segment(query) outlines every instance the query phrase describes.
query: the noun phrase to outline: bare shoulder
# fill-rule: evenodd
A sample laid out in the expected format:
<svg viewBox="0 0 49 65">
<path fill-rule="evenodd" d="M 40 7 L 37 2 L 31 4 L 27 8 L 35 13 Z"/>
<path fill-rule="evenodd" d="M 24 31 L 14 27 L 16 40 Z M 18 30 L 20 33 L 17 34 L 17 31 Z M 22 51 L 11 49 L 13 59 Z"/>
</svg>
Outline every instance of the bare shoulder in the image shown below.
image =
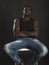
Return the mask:
<svg viewBox="0 0 49 65">
<path fill-rule="evenodd" d="M 35 25 L 39 25 L 39 21 L 36 19 L 35 18 L 34 23 Z"/>
<path fill-rule="evenodd" d="M 14 23 L 16 23 L 20 22 L 20 19 L 19 18 L 15 18 L 14 21 Z"/>
<path fill-rule="evenodd" d="M 39 22 L 36 18 L 34 21 L 34 23 L 39 24 Z"/>
</svg>

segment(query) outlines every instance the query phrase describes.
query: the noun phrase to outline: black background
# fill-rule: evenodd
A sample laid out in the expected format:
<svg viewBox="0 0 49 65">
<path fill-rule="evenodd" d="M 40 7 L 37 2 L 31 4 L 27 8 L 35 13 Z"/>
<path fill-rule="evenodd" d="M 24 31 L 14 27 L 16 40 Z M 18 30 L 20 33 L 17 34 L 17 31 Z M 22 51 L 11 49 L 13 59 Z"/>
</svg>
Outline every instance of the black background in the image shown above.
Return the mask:
<svg viewBox="0 0 49 65">
<path fill-rule="evenodd" d="M 12 28 L 13 24 L 13 20 L 17 17 L 18 17 L 22 16 L 22 12 L 24 5 L 29 4 L 31 5 L 33 9 L 32 10 L 32 17 L 34 17 L 34 18 L 39 20 L 40 27 L 39 30 L 39 37 L 42 42 L 48 47 L 49 47 L 49 41 L 48 37 L 49 31 L 49 26 L 48 13 L 48 0 L 0 0 L 0 41 L 1 39 L 0 44 L 0 65 L 6 65 L 4 64 L 9 65 L 14 65 L 14 63 L 11 58 L 7 55 L 3 49 L 3 46 L 7 43 L 12 41 L 15 40 L 13 34 Z M 48 59 L 49 61 L 49 52 L 39 63 L 39 65 L 48 65 L 49 64 Z"/>
</svg>

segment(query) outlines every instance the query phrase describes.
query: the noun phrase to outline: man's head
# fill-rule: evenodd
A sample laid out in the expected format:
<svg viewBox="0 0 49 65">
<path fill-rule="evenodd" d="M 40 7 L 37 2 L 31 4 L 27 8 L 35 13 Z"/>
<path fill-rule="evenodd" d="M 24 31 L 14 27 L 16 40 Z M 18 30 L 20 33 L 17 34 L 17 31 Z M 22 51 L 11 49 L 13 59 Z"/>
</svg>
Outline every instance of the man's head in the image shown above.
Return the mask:
<svg viewBox="0 0 49 65">
<path fill-rule="evenodd" d="M 23 10 L 23 14 L 26 16 L 29 16 L 32 10 L 32 7 L 30 5 L 26 5 Z"/>
</svg>

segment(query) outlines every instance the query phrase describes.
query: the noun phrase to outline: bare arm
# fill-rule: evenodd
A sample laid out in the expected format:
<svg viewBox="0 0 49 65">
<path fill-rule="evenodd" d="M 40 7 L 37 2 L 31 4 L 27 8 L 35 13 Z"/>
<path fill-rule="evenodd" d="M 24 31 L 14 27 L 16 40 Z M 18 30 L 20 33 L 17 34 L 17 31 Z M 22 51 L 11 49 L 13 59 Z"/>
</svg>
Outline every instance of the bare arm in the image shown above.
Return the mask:
<svg viewBox="0 0 49 65">
<path fill-rule="evenodd" d="M 32 35 L 38 36 L 39 30 L 39 22 L 35 20 L 34 23 L 34 31 L 29 34 Z"/>
<path fill-rule="evenodd" d="M 14 35 L 19 37 L 22 36 L 27 36 L 25 33 L 21 32 L 20 31 L 20 26 L 19 25 L 20 21 L 17 17 L 14 21 L 13 30 Z"/>
</svg>

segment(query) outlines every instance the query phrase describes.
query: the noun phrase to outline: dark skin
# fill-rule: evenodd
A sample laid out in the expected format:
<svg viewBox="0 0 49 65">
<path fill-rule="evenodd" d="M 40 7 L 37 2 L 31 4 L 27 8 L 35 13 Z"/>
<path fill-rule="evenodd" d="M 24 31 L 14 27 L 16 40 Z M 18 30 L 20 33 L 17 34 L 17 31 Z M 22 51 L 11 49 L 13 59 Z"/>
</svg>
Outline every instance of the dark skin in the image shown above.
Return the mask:
<svg viewBox="0 0 49 65">
<path fill-rule="evenodd" d="M 19 18 L 17 18 L 14 20 L 13 31 L 14 35 L 18 37 L 22 37 L 33 36 L 37 36 L 38 38 L 39 26 L 39 22 L 36 20 L 34 20 L 34 24 L 33 28 L 34 26 L 34 31 L 30 32 L 21 31 L 20 33 L 20 24 L 19 26 L 20 21 Z M 23 14 L 23 21 L 25 21 L 25 22 L 30 20 L 30 16 L 29 16 L 31 12 L 31 8 L 30 7 L 26 7 L 25 9 L 24 7 Z M 21 62 L 21 65 L 23 65 L 23 62 Z"/>
<path fill-rule="evenodd" d="M 19 37 L 22 36 L 20 37 L 29 36 L 35 36 L 33 35 L 38 36 L 38 32 L 39 26 L 38 25 L 38 21 L 35 21 L 34 24 L 34 31 L 33 32 L 29 32 L 21 31 L 20 33 L 20 28 L 19 24 L 20 20 L 18 19 L 17 19 L 14 25 L 15 25 L 16 34 L 15 35 Z"/>
</svg>

